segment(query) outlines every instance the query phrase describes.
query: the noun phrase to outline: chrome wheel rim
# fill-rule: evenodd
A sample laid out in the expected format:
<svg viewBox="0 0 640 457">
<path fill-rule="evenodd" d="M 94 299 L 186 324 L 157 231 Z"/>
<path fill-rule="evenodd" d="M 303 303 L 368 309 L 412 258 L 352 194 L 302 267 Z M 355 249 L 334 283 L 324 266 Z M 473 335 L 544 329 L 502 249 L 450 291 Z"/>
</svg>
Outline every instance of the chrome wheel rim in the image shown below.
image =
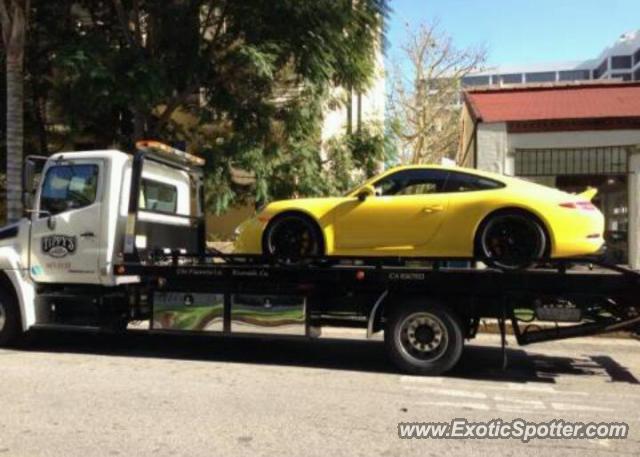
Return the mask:
<svg viewBox="0 0 640 457">
<path fill-rule="evenodd" d="M 437 360 L 444 355 L 448 346 L 449 335 L 446 327 L 443 321 L 438 317 L 433 314 L 426 312 L 417 312 L 406 317 L 398 328 L 398 335 L 400 346 L 405 355 L 420 362 L 432 362 Z"/>
<path fill-rule="evenodd" d="M 0 300 L 0 332 L 2 332 L 3 331 L 6 324 L 6 312 L 4 304 Z"/>
</svg>

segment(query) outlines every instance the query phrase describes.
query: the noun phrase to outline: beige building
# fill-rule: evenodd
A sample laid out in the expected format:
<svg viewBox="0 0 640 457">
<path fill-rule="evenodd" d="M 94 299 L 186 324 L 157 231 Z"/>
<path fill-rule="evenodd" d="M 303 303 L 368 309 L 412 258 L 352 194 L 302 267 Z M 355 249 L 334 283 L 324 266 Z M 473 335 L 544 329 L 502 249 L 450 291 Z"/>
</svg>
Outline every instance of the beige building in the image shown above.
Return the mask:
<svg viewBox="0 0 640 457">
<path fill-rule="evenodd" d="M 467 90 L 464 95 L 462 155 L 466 158 L 466 163 L 480 169 L 521 177 L 569 191 L 579 191 L 590 186 L 600 189 L 595 201 L 605 215 L 609 259 L 618 263 L 628 263 L 640 270 L 640 133 L 640 83 L 617 83 L 558 84 L 476 89 Z"/>
<path fill-rule="evenodd" d="M 376 65 L 375 76 L 370 88 L 365 93 L 357 93 L 353 91 L 349 91 L 342 87 L 335 88 L 331 96 L 344 102 L 335 106 L 328 106 L 325 112 L 322 133 L 322 139 L 323 143 L 352 131 L 356 131 L 361 125 L 378 125 L 381 129 L 384 123 L 386 94 L 385 88 L 384 59 L 382 53 L 379 49 L 376 54 Z"/>
</svg>

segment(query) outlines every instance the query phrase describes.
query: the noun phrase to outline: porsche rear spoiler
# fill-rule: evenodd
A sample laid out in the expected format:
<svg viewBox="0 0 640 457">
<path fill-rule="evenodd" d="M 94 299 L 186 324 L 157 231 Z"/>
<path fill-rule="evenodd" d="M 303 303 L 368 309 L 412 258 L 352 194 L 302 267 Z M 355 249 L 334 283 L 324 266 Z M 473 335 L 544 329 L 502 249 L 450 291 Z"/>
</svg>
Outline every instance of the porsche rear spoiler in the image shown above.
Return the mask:
<svg viewBox="0 0 640 457">
<path fill-rule="evenodd" d="M 591 201 L 597 194 L 599 189 L 590 187 L 584 191 L 578 194 L 577 195 L 582 198 L 583 198 L 588 201 Z"/>
</svg>

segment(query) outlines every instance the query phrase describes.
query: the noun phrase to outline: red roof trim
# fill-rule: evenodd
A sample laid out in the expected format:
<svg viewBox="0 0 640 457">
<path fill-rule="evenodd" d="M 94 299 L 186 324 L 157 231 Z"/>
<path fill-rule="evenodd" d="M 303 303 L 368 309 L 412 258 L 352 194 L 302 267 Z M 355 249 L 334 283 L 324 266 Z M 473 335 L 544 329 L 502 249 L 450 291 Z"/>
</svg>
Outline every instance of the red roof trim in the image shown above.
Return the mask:
<svg viewBox="0 0 640 457">
<path fill-rule="evenodd" d="M 593 89 L 611 89 L 627 87 L 640 87 L 640 81 L 628 81 L 605 80 L 589 82 L 590 81 L 559 83 L 546 83 L 522 84 L 498 87 L 494 86 L 482 86 L 474 88 L 469 88 L 464 90 L 465 94 L 477 94 L 526 92 L 547 91 L 563 91 Z"/>
<path fill-rule="evenodd" d="M 464 93 L 465 103 L 474 119 L 483 122 L 517 122 L 586 119 L 633 118 L 640 117 L 640 82 L 633 83 L 617 83 L 563 86 L 554 86 L 515 88 L 468 91 Z"/>
<path fill-rule="evenodd" d="M 507 122 L 507 131 L 510 133 L 533 133 L 548 132 L 593 130 L 600 131 L 611 130 L 640 129 L 640 116 L 633 118 L 598 118 L 576 119 L 546 120 L 524 121 L 513 121 Z"/>
<path fill-rule="evenodd" d="M 482 119 L 480 115 L 479 111 L 472 98 L 469 95 L 467 91 L 463 92 L 463 99 L 469 111 L 474 122 L 477 121 L 482 122 Z"/>
</svg>

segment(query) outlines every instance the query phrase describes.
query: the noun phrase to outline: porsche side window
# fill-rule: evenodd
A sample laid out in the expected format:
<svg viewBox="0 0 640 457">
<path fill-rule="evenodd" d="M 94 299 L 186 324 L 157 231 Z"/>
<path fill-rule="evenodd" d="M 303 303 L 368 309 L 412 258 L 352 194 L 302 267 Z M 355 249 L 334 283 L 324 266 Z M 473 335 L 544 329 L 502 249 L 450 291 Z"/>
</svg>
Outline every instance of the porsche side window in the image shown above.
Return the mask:
<svg viewBox="0 0 640 457">
<path fill-rule="evenodd" d="M 375 183 L 376 193 L 381 196 L 420 195 L 438 193 L 444 192 L 447 180 L 448 172 L 440 170 L 418 170 L 403 170 L 383 178 Z"/>
<path fill-rule="evenodd" d="M 450 173 L 446 186 L 446 192 L 464 192 L 495 189 L 504 187 L 504 184 L 497 181 L 479 176 L 475 176 L 470 174 L 457 172 L 450 172 Z"/>
<path fill-rule="evenodd" d="M 48 212 L 53 215 L 72 209 L 78 209 L 92 204 L 96 199 L 99 169 L 97 165 L 61 165 L 49 168 L 46 174 L 42 189 L 40 204 L 40 209 Z"/>
</svg>

